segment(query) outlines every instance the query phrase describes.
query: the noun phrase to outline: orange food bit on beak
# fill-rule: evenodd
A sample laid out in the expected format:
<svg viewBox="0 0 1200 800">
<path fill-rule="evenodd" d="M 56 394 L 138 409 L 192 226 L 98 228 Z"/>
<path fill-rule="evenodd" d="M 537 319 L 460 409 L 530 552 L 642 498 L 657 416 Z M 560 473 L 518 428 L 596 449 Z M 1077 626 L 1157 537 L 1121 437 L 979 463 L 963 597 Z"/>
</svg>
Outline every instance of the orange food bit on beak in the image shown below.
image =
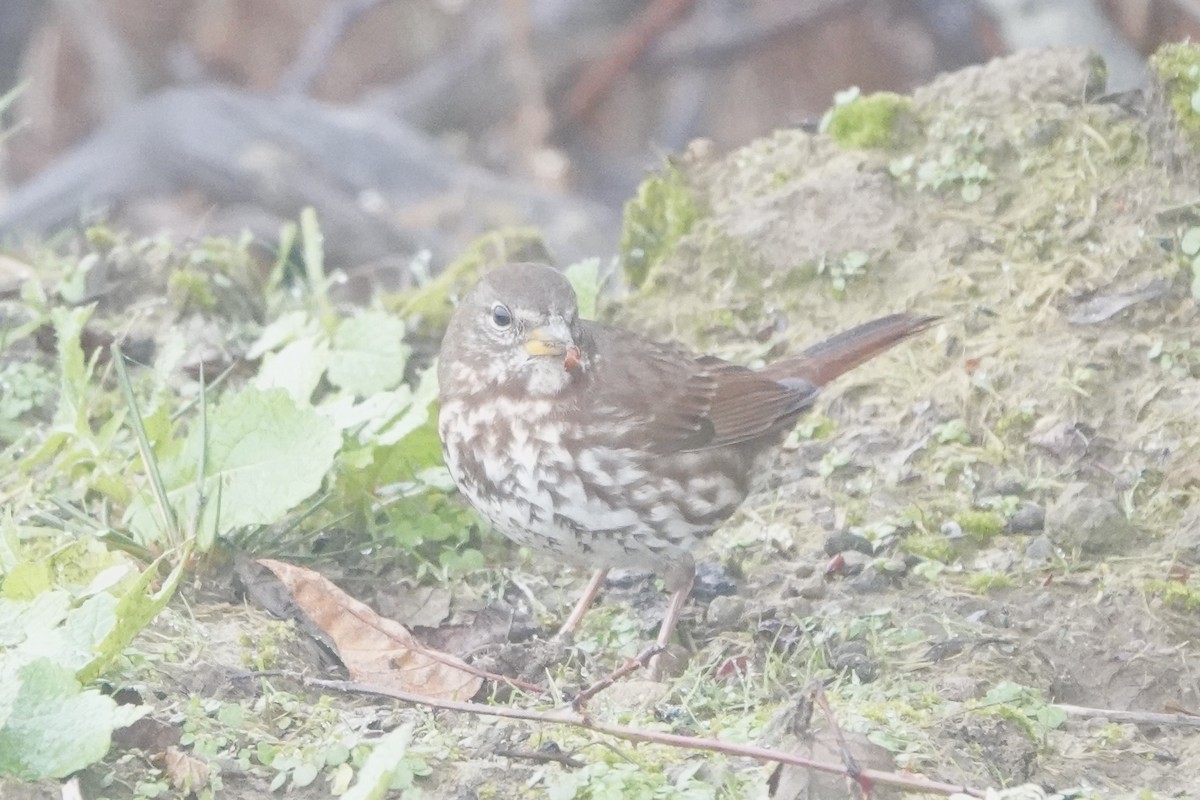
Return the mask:
<svg viewBox="0 0 1200 800">
<path fill-rule="evenodd" d="M 580 359 L 581 355 L 578 347 L 572 345 L 567 348 L 564 358 L 564 368 L 568 371 L 570 371 L 580 364 Z"/>
</svg>

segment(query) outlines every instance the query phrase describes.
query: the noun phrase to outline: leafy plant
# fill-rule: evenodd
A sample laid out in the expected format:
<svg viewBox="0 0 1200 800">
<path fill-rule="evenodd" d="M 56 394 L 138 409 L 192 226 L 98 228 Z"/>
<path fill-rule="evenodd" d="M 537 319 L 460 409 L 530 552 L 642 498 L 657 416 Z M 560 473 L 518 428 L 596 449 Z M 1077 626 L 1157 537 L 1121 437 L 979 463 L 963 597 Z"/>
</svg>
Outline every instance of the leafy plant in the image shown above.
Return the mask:
<svg viewBox="0 0 1200 800">
<path fill-rule="evenodd" d="M 661 174 L 650 177 L 639 186 L 636 196 L 625 207 L 619 248 L 626 278 L 632 286 L 641 286 L 653 271 L 656 266 L 668 257 L 701 216 L 701 209 L 685 182 L 682 171 L 669 164 Z"/>
<path fill-rule="evenodd" d="M 984 709 L 1021 723 L 1034 738 L 1043 742 L 1048 732 L 1061 726 L 1066 720 L 1065 712 L 1044 701 L 1036 690 L 1015 683 L 1004 681 L 992 688 L 980 702 L 980 708 Z"/>
<path fill-rule="evenodd" d="M 839 297 L 844 297 L 847 284 L 850 280 L 862 276 L 869 261 L 869 254 L 862 251 L 850 251 L 834 261 L 823 257 L 817 265 L 817 274 L 829 276 L 835 295 Z"/>
<path fill-rule="evenodd" d="M 957 188 L 961 199 L 967 203 L 974 203 L 982 197 L 983 187 L 994 178 L 992 171 L 983 161 L 985 150 L 983 136 L 985 131 L 984 124 L 979 122 L 968 123 L 956 128 L 947 127 L 943 122 L 933 124 L 928 132 L 929 141 L 936 144 L 937 150 L 925 159 L 911 154 L 893 160 L 889 166 L 890 173 L 902 184 L 912 185 L 919 190 L 929 189 L 937 192 L 949 187 Z"/>
<path fill-rule="evenodd" d="M 262 306 L 273 320 L 263 325 L 251 355 L 262 365 L 239 386 L 230 379 L 180 381 L 177 376 L 184 345 L 166 336 L 153 369 L 129 370 L 120 347 L 85 350 L 83 341 L 104 322 L 91 307 L 61 307 L 89 266 L 78 262 L 53 296 L 27 286 L 23 297 L 28 321 L 8 330 L 0 345 L 5 351 L 48 322 L 57 341 L 53 365 L 42 364 L 26 349 L 0 365 L 0 440 L 15 443 L 2 454 L 7 468 L 0 478 L 4 509 L 0 522 L 0 773 L 27 779 L 67 776 L 106 755 L 112 731 L 146 713 L 143 707 L 121 706 L 93 686 L 170 599 L 198 553 L 204 556 L 235 535 L 243 546 L 260 549 L 281 527 L 315 530 L 350 512 L 376 524 L 379 507 L 374 479 L 403 484 L 395 497 L 430 508 L 414 527 L 398 518 L 415 507 L 392 503 L 394 529 L 418 530 L 438 573 L 480 566 L 480 554 L 462 546 L 472 529 L 461 507 L 444 502 L 444 473 L 429 410 L 437 389 L 433 370 L 422 372 L 414 385 L 405 383 L 410 355 L 404 322 L 374 310 L 341 317 L 327 295 L 320 232 L 309 213 L 291 235 L 304 255 L 304 292 L 272 292 Z M 208 244 L 203 255 L 174 254 L 163 262 L 214 267 L 171 284 L 190 298 L 177 307 L 206 314 L 205 292 L 226 290 L 218 246 Z M 283 748 L 275 774 L 299 786 L 332 765 Z M 88 232 L 96 258 L 123 258 L 146 251 L 98 229 Z M 200 753 L 217 752 L 222 746 L 199 726 L 188 742 Z M 336 488 L 329 513 L 315 513 Z M 279 262 L 273 281 L 291 280 Z M 336 772 L 346 786 L 354 773 Z M 206 791 L 220 783 L 215 769 Z"/>
</svg>

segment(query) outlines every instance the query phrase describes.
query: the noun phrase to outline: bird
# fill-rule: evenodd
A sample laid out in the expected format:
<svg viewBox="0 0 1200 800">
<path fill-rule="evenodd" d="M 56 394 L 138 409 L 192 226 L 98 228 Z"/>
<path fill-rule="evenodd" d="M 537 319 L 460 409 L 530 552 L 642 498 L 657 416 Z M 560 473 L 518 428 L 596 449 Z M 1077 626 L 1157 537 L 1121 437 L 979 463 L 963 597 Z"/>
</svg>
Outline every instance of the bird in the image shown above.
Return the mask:
<svg viewBox="0 0 1200 800">
<path fill-rule="evenodd" d="M 694 549 L 737 511 L 799 417 L 813 405 L 822 385 L 933 325 L 939 317 L 906 313 L 881 317 L 835 335 L 803 351 L 754 369 L 580 316 L 575 292 L 562 272 L 543 264 L 514 262 L 486 272 L 453 310 L 438 355 L 439 407 L 437 424 L 446 466 L 462 496 L 499 532 L 535 553 L 594 570 L 584 592 L 558 633 L 574 634 L 612 567 L 631 567 L 658 573 L 671 595 L 655 644 L 665 649 L 691 590 L 695 574 Z"/>
</svg>

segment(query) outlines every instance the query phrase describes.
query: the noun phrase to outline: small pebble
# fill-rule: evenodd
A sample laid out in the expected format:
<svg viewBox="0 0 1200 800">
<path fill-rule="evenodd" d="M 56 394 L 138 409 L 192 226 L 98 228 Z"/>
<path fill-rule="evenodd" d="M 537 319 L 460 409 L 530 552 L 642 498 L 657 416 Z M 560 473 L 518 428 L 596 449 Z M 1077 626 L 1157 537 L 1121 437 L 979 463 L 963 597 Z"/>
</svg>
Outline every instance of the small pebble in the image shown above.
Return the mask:
<svg viewBox="0 0 1200 800">
<path fill-rule="evenodd" d="M 1047 535 L 1043 534 L 1029 540 L 1025 549 L 1025 557 L 1028 563 L 1035 566 L 1047 563 L 1052 559 L 1055 553 L 1055 548 L 1053 543 Z"/>
<path fill-rule="evenodd" d="M 851 533 L 847 531 L 839 531 L 829 535 L 825 542 L 825 553 L 831 556 L 849 551 L 870 555 L 874 553 L 874 547 L 868 539 Z"/>
<path fill-rule="evenodd" d="M 1006 522 L 1006 532 L 1014 534 L 1032 533 L 1043 530 L 1045 521 L 1045 510 L 1036 503 L 1024 503 Z"/>
<path fill-rule="evenodd" d="M 747 601 L 739 597 L 733 596 L 718 596 L 711 601 L 705 615 L 705 620 L 708 625 L 718 630 L 733 630 L 739 626 L 747 610 Z"/>
</svg>

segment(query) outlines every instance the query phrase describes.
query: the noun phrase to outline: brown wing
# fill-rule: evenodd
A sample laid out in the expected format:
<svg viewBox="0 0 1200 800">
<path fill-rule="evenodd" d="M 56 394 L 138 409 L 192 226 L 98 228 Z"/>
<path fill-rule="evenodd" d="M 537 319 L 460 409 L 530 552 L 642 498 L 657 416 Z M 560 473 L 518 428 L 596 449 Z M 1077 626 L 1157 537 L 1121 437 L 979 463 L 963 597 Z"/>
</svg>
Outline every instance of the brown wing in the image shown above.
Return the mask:
<svg viewBox="0 0 1200 800">
<path fill-rule="evenodd" d="M 679 452 L 700 450 L 744 442 L 785 426 L 813 402 L 818 389 L 800 377 L 775 381 L 754 371 L 711 356 L 697 356 L 683 347 L 654 342 L 627 331 L 587 322 L 587 333 L 594 339 L 594 352 L 600 353 L 591 370 L 590 401 L 624 410 L 628 442 L 660 452 Z"/>
</svg>

